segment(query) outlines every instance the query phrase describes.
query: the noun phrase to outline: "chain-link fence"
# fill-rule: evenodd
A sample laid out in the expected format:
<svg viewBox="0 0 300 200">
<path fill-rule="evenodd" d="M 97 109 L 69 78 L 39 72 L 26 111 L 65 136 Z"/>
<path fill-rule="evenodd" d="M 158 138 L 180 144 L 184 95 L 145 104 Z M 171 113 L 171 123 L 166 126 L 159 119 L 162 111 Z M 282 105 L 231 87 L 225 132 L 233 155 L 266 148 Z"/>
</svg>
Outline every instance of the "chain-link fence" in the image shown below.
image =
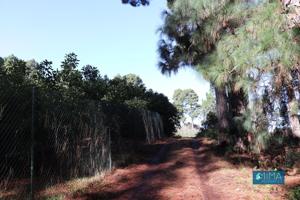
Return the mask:
<svg viewBox="0 0 300 200">
<path fill-rule="evenodd" d="M 0 101 L 0 189 L 1 194 L 0 199 L 6 197 L 15 197 L 13 198 L 21 197 L 28 198 L 31 190 L 31 166 L 32 158 L 31 151 L 32 143 L 31 139 L 32 121 L 32 98 L 30 89 L 19 90 L 5 89 L 1 90 Z"/>
<path fill-rule="evenodd" d="M 76 101 L 71 100 L 67 101 L 59 92 L 45 93 L 40 90 L 32 88 L 12 89 L 1 88 L 0 99 L 0 199 L 37 199 L 42 191 L 46 188 L 58 183 L 62 183 L 75 178 L 93 176 L 106 170 L 110 170 L 121 154 L 130 147 L 122 145 L 124 138 L 131 138 L 137 140 L 152 142 L 159 138 L 163 137 L 163 125 L 160 116 L 156 113 L 132 109 L 122 105 L 114 105 L 107 103 L 84 100 Z"/>
</svg>

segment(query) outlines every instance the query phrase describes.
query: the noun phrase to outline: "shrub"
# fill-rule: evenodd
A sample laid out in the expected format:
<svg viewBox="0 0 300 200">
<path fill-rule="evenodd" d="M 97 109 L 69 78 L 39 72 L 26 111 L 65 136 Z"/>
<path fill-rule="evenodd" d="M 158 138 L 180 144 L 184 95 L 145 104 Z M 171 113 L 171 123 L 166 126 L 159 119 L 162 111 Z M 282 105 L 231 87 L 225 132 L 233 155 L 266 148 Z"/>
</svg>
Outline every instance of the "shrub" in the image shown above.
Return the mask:
<svg viewBox="0 0 300 200">
<path fill-rule="evenodd" d="M 207 137 L 213 139 L 218 139 L 218 131 L 217 129 L 209 128 L 210 129 L 205 129 L 198 133 L 196 137 L 202 137 L 200 136 L 204 137 L 202 136 Z"/>
<path fill-rule="evenodd" d="M 289 193 L 288 198 L 289 196 L 289 200 L 299 200 L 300 198 L 300 186 L 293 188 Z"/>
</svg>

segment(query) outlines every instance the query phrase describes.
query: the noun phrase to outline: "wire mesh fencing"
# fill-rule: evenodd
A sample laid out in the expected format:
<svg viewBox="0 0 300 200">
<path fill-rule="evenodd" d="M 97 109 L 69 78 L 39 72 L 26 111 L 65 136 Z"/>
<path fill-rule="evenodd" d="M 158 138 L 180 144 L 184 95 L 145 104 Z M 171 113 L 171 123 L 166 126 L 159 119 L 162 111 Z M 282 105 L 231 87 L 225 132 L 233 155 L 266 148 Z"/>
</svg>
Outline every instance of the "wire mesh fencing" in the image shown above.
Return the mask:
<svg viewBox="0 0 300 200">
<path fill-rule="evenodd" d="M 33 199 L 39 197 L 41 191 L 50 186 L 59 183 L 75 178 L 95 175 L 106 170 L 110 170 L 112 164 L 110 146 L 110 131 L 108 127 L 104 125 L 103 120 L 104 115 L 99 106 L 92 102 L 85 101 L 83 105 L 78 104 L 70 105 L 60 102 L 60 98 L 45 98 L 44 94 L 38 93 L 35 88 L 7 89 L 1 88 L 0 103 L 0 199 Z"/>
<path fill-rule="evenodd" d="M 0 199 L 5 197 L 24 198 L 30 198 L 31 182 L 31 166 L 32 158 L 31 151 L 32 143 L 31 139 L 32 113 L 32 98 L 30 88 L 24 88 L 17 90 L 2 88 L 0 96 L 0 195 L 1 193 Z"/>
<path fill-rule="evenodd" d="M 35 168 L 36 184 L 38 187 L 34 191 L 43 191 L 43 189 L 55 184 L 67 181 L 76 178 L 89 176 L 93 176 L 107 170 L 110 170 L 112 165 L 110 145 L 111 145 L 110 134 L 110 129 L 103 123 L 104 114 L 96 103 L 87 101 L 80 104 L 76 104 L 71 106 L 67 106 L 63 104 L 59 104 L 55 101 L 46 102 L 37 102 L 39 112 L 37 116 L 39 123 L 37 123 L 35 134 L 35 158 L 34 160 L 36 164 Z"/>
<path fill-rule="evenodd" d="M 125 145 L 124 138 L 130 138 L 148 142 L 152 142 L 163 137 L 163 125 L 159 114 L 148 111 L 132 109 L 122 105 L 113 105 L 109 103 L 86 100 L 74 100 L 66 98 L 59 92 L 44 92 L 33 87 L 8 89 L 1 87 L 0 100 L 0 199 L 40 199 L 46 189 L 56 184 L 65 182 L 77 178 L 93 176 L 111 169 L 121 154 L 129 150 L 132 146 Z"/>
</svg>

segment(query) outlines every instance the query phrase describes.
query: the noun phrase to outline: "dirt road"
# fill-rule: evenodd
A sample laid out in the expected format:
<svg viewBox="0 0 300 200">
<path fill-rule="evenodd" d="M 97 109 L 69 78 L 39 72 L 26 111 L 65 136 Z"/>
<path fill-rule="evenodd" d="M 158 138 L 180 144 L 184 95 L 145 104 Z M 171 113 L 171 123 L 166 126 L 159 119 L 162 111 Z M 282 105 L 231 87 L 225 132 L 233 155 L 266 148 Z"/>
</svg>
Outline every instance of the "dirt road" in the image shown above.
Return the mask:
<svg viewBox="0 0 300 200">
<path fill-rule="evenodd" d="M 214 154 L 211 149 L 211 142 L 205 139 L 170 139 L 162 145 L 158 152 L 149 162 L 145 163 L 132 165 L 122 169 L 117 169 L 105 178 L 103 182 L 96 182 L 90 185 L 86 190 L 79 192 L 68 199 L 89 200 L 103 199 L 107 200 L 111 199 L 118 200 L 202 200 L 232 200 L 253 199 L 257 200 L 264 199 L 284 199 L 284 188 L 277 186 L 252 186 L 252 169 L 249 167 L 235 165 Z"/>
</svg>

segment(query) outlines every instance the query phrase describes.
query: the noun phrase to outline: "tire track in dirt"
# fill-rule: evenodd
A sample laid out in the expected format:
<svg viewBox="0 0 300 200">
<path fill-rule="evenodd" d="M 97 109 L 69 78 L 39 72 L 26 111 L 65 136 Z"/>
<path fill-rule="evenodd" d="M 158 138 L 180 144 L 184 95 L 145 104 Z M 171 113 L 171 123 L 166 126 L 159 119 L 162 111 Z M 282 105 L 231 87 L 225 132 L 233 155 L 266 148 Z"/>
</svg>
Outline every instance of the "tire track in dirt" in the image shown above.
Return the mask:
<svg viewBox="0 0 300 200">
<path fill-rule="evenodd" d="M 162 148 L 159 152 L 157 156 L 152 160 L 152 163 L 158 164 L 155 170 L 145 174 L 145 179 L 147 182 L 147 184 L 143 184 L 138 187 L 135 194 L 134 194 L 128 199 L 175 199 L 182 200 L 189 199 L 193 200 L 210 199 L 214 198 L 216 195 L 212 196 L 204 195 L 203 191 L 210 193 L 212 193 L 210 187 L 204 184 L 205 179 L 201 180 L 201 177 L 196 169 L 197 165 L 195 157 L 196 151 L 199 147 L 199 140 L 183 140 L 177 141 L 170 143 Z M 159 182 L 164 182 L 165 179 L 169 179 L 167 170 L 171 169 L 173 174 L 177 177 L 168 182 L 167 187 L 161 187 L 159 193 L 159 194 L 154 195 L 152 190 L 153 185 L 155 185 L 155 180 Z M 158 178 L 156 172 L 157 169 L 163 169 L 163 173 Z M 205 186 L 205 190 L 201 189 Z"/>
<path fill-rule="evenodd" d="M 149 163 L 152 165 L 158 165 L 165 160 L 171 148 L 172 144 L 169 143 L 163 146 L 162 146 L 157 155 L 151 159 Z M 136 188 L 135 192 L 133 194 L 130 198 L 131 199 L 137 199 L 146 198 L 145 195 L 147 191 L 151 190 L 151 187 L 148 186 L 144 184 L 141 184 L 140 186 Z M 144 176 L 144 178 L 146 181 L 151 179 L 156 175 L 155 172 L 156 171 L 148 171 Z M 141 195 L 141 194 L 145 197 L 140 197 Z M 157 168 L 159 168 L 158 166 Z"/>
<path fill-rule="evenodd" d="M 251 180 L 252 169 L 244 167 L 242 172 L 238 167 L 231 164 L 222 157 L 219 157 L 214 154 L 213 145 L 209 140 L 203 139 L 168 139 L 160 148 L 155 156 L 146 163 L 132 165 L 122 169 L 117 169 L 112 173 L 106 177 L 100 185 L 95 184 L 91 186 L 83 193 L 71 199 L 84 200 L 166 200 L 242 200 L 262 200 L 267 198 L 272 199 L 282 199 L 278 193 L 272 194 L 267 190 L 262 189 L 264 188 L 253 187 Z"/>
<path fill-rule="evenodd" d="M 213 200 L 222 199 L 218 193 L 214 190 L 214 188 L 207 183 L 209 179 L 209 177 L 206 172 L 210 170 L 204 168 L 207 163 L 207 158 L 209 157 L 208 153 L 208 149 L 204 146 L 201 146 L 199 142 L 199 140 L 193 140 L 192 142 L 194 159 L 195 165 L 196 170 L 197 168 L 197 174 L 199 178 L 200 182 L 200 188 L 202 192 L 202 196 L 203 200 Z"/>
</svg>

